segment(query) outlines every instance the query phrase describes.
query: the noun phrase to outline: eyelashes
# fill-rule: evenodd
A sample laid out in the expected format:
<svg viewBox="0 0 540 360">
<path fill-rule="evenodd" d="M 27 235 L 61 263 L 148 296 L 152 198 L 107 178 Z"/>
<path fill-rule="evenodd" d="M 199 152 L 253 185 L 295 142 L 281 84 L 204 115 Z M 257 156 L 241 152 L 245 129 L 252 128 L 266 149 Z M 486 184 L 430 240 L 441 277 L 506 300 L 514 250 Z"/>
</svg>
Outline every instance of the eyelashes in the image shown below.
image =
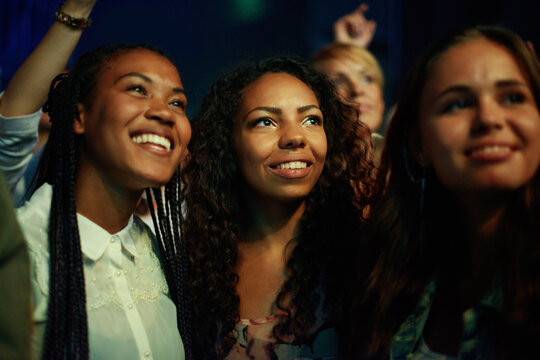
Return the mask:
<svg viewBox="0 0 540 360">
<path fill-rule="evenodd" d="M 185 110 L 187 107 L 187 102 L 184 100 L 175 100 L 169 103 L 172 106 L 177 107 L 183 110 Z"/>
<path fill-rule="evenodd" d="M 444 114 L 447 113 L 453 113 L 461 110 L 478 106 L 479 101 L 476 97 L 472 96 L 466 96 L 448 100 L 443 103 L 442 107 L 440 112 Z M 505 92 L 497 96 L 497 103 L 502 106 L 507 106 L 523 104 L 527 101 L 527 95 L 522 92 L 518 91 L 511 91 L 509 92 Z"/>
<path fill-rule="evenodd" d="M 316 115 L 310 115 L 312 116 L 308 116 L 303 122 L 304 124 L 313 125 L 321 125 L 322 123 L 322 118 Z"/>
<path fill-rule="evenodd" d="M 147 93 L 146 89 L 144 86 L 140 85 L 130 85 L 125 89 L 128 91 L 139 93 L 143 95 L 146 95 Z"/>
<path fill-rule="evenodd" d="M 515 92 L 507 94 L 503 99 L 503 102 L 507 104 L 520 104 L 526 101 L 526 97 L 524 94 L 516 92 Z"/>
<path fill-rule="evenodd" d="M 277 127 L 279 123 L 269 117 L 263 117 L 256 119 L 250 123 L 250 127 L 254 128 L 259 127 Z M 320 126 L 322 123 L 322 118 L 317 115 L 309 115 L 302 120 L 301 124 L 311 126 Z"/>
<path fill-rule="evenodd" d="M 251 127 L 267 127 L 274 126 L 276 125 L 274 121 L 271 118 L 265 117 L 261 118 L 259 118 L 255 120 L 251 123 Z"/>
<path fill-rule="evenodd" d="M 451 113 L 471 106 L 472 104 L 471 100 L 465 99 L 458 99 L 449 102 L 444 105 L 441 112 L 444 113 Z"/>
<path fill-rule="evenodd" d="M 132 84 L 126 87 L 126 91 L 132 93 L 136 94 L 136 96 L 141 96 L 143 97 L 148 95 L 148 91 L 147 89 L 144 85 L 140 84 Z M 186 110 L 187 106 L 187 100 L 184 98 L 174 98 L 170 100 L 169 100 L 168 104 L 173 107 L 180 108 L 178 109 Z"/>
</svg>

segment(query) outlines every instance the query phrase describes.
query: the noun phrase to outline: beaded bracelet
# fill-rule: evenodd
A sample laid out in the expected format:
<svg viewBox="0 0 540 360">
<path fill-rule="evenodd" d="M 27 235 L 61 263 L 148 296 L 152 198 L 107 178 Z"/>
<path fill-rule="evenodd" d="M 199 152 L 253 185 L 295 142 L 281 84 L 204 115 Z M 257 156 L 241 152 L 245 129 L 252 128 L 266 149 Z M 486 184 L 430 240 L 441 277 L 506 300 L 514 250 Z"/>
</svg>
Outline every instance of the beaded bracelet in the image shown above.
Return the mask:
<svg viewBox="0 0 540 360">
<path fill-rule="evenodd" d="M 89 18 L 77 18 L 63 12 L 64 3 L 61 3 L 57 9 L 55 13 L 55 20 L 58 22 L 66 25 L 73 29 L 84 29 L 90 26 L 93 21 Z"/>
</svg>

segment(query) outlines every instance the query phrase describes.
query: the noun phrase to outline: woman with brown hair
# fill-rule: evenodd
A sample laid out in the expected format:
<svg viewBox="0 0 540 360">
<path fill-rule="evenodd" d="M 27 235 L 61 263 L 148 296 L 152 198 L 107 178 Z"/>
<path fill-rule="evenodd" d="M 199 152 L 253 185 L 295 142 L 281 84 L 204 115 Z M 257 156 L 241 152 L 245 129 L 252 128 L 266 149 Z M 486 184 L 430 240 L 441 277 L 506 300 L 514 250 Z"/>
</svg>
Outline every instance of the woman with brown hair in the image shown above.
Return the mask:
<svg viewBox="0 0 540 360">
<path fill-rule="evenodd" d="M 409 75 L 389 130 L 378 178 L 382 191 L 371 215 L 372 220 L 365 238 L 378 254 L 372 261 L 365 252 L 363 258 L 374 266 L 369 279 L 359 291 L 353 335 L 355 340 L 364 344 L 361 352 L 351 351 L 352 357 L 376 358 L 389 356 L 393 359 L 464 359 L 525 358 L 540 340 L 540 241 L 539 214 L 540 118 L 540 71 L 538 63 L 521 38 L 510 31 L 497 27 L 475 27 L 444 37 L 429 49 Z"/>
</svg>

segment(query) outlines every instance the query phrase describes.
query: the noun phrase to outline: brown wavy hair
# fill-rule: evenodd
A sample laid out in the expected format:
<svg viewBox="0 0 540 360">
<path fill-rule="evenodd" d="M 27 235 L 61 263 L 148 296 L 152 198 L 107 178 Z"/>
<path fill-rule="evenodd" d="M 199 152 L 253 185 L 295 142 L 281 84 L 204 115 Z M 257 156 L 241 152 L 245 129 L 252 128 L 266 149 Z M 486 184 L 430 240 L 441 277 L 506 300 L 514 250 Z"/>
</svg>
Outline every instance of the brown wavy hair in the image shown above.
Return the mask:
<svg viewBox="0 0 540 360">
<path fill-rule="evenodd" d="M 356 360 L 361 352 L 367 358 L 387 357 L 393 336 L 407 316 L 412 313 L 430 280 L 436 275 L 438 279 L 456 277 L 457 263 L 470 261 L 465 250 L 471 236 L 458 216 L 461 212 L 448 189 L 443 186 L 431 168 L 422 168 L 410 154 L 409 148 L 412 137 L 418 137 L 420 99 L 434 63 L 446 50 L 475 39 L 484 38 L 502 46 L 508 50 L 529 78 L 536 104 L 540 104 L 540 70 L 538 61 L 520 37 L 507 29 L 495 26 L 477 26 L 448 35 L 432 45 L 419 60 L 408 75 L 388 132 L 377 181 L 380 190 L 377 194 L 368 228 L 364 229 L 366 242 L 372 251 L 363 253 L 363 272 L 368 267 L 373 267 L 368 281 L 359 286 L 353 317 L 351 354 Z M 498 228 L 502 240 L 498 244 L 499 277 L 503 295 L 502 313 L 499 325 L 492 329 L 491 348 L 501 358 L 520 358 L 519 353 L 540 339 L 540 241 L 540 206 L 540 180 L 538 172 L 531 182 L 508 196 L 507 207 Z M 421 194 L 421 184 L 410 179 L 420 177 L 424 170 L 426 179 L 425 194 Z"/>
<path fill-rule="evenodd" d="M 306 200 L 306 208 L 301 220 L 301 231 L 287 265 L 288 276 L 276 300 L 277 306 L 290 314 L 286 321 L 276 326 L 273 333 L 277 336 L 293 333 L 296 343 L 310 343 L 316 321 L 316 311 L 324 295 L 324 312 L 336 324 L 340 316 L 341 302 L 348 275 L 345 271 L 350 264 L 349 256 L 354 245 L 354 228 L 362 218 L 363 211 L 367 207 L 371 190 L 370 178 L 373 168 L 368 156 L 370 147 L 369 132 L 357 119 L 357 114 L 335 96 L 331 83 L 311 66 L 297 59 L 288 57 L 273 57 L 254 64 L 248 64 L 231 71 L 216 82 L 203 100 L 199 114 L 192 121 L 193 134 L 189 147 L 191 157 L 184 174 L 186 178 L 184 190 L 187 212 L 185 223 L 185 234 L 190 262 L 190 286 L 193 307 L 194 341 L 198 341 L 197 358 L 219 358 L 226 355 L 236 340 L 236 335 L 233 330 L 239 317 L 239 298 L 235 290 L 239 278 L 235 268 L 238 257 L 237 245 L 244 235 L 247 211 L 242 201 L 242 189 L 247 186 L 237 165 L 233 143 L 233 120 L 241 104 L 243 89 L 263 75 L 269 73 L 287 73 L 301 80 L 310 87 L 318 99 L 324 118 L 324 128 L 327 138 L 328 149 L 322 175 Z"/>
</svg>

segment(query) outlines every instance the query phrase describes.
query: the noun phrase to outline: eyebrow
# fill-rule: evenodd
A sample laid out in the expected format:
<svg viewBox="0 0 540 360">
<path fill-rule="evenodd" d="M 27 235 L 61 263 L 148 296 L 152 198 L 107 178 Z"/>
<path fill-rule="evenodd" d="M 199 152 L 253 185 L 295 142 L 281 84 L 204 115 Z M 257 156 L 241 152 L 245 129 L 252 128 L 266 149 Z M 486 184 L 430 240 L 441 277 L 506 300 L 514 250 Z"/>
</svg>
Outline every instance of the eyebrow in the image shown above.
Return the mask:
<svg viewBox="0 0 540 360">
<path fill-rule="evenodd" d="M 370 68 L 366 67 L 362 67 L 359 71 L 359 73 L 364 74 L 372 74 L 373 72 Z"/>
<path fill-rule="evenodd" d="M 496 82 L 496 86 L 499 87 L 508 87 L 515 86 L 524 87 L 528 87 L 528 85 L 521 81 L 513 79 L 510 79 L 506 80 L 501 80 Z"/>
<path fill-rule="evenodd" d="M 264 111 L 272 113 L 278 115 L 282 114 L 282 110 L 280 108 L 267 106 L 258 106 L 249 111 L 244 118 L 245 119 L 251 113 L 257 111 Z M 305 105 L 307 106 L 302 106 L 298 108 L 297 109 L 297 113 L 299 114 L 307 111 L 314 108 L 319 110 L 319 107 L 315 105 Z"/>
<path fill-rule="evenodd" d="M 121 76 L 113 83 L 117 83 L 124 78 L 129 77 L 137 77 L 141 79 L 147 83 L 153 83 L 153 80 L 147 76 L 143 74 L 136 72 L 131 72 Z M 182 88 L 176 88 L 176 87 L 172 89 L 173 94 L 174 93 L 181 93 L 185 95 L 187 95 L 185 90 Z"/>
<path fill-rule="evenodd" d="M 456 85 L 445 89 L 445 90 L 437 94 L 433 99 L 433 101 L 436 101 L 442 97 L 450 93 L 465 93 L 470 92 L 470 88 L 468 86 L 462 85 Z"/>
<path fill-rule="evenodd" d="M 452 86 L 446 89 L 442 92 L 438 94 L 434 97 L 433 101 L 435 101 L 447 94 L 455 92 L 458 93 L 464 93 L 471 92 L 471 87 L 464 85 L 455 85 L 457 86 Z M 495 86 L 498 88 L 502 88 L 518 86 L 527 88 L 528 85 L 519 80 L 511 79 L 500 80 L 496 81 Z"/>
</svg>

